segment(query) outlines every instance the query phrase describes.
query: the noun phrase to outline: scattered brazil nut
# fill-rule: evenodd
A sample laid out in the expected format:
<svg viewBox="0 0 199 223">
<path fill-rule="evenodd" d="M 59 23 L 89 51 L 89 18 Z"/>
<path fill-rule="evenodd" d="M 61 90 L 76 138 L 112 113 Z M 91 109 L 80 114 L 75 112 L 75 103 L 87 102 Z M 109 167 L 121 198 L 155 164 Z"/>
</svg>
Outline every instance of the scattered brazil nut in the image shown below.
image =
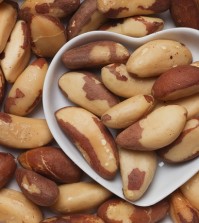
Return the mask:
<svg viewBox="0 0 199 223">
<path fill-rule="evenodd" d="M 0 52 L 1 54 L 6 45 L 9 38 L 11 32 L 13 28 L 14 27 L 17 20 L 17 12 L 18 6 L 16 2 L 12 1 L 3 1 L 5 2 L 0 1 L 1 2 L 3 2 L 0 5 L 0 19 L 1 23 L 0 32 Z"/>
<path fill-rule="evenodd" d="M 17 168 L 15 173 L 15 177 L 18 184 L 23 194 L 30 200 L 34 203 L 40 206 L 50 206 L 54 204 L 57 200 L 58 199 L 59 191 L 58 187 L 55 182 L 31 170 L 29 170 L 22 168 Z"/>
<path fill-rule="evenodd" d="M 19 16 L 22 19 L 26 21 L 27 20 L 34 14 L 41 14 L 50 15 L 59 18 L 63 18 L 68 16 L 72 14 L 78 8 L 80 4 L 80 0 L 38 0 L 40 1 L 24 0 L 20 7 Z"/>
<path fill-rule="evenodd" d="M 104 40 L 100 41 L 97 41 L 88 43 L 71 49 L 64 52 L 62 56 L 62 61 L 66 68 L 71 69 L 77 69 L 94 68 L 101 67 L 111 63 L 125 63 L 129 57 L 129 53 L 127 48 L 121 44 L 113 41 L 109 41 Z"/>
<path fill-rule="evenodd" d="M 184 196 L 179 190 L 175 191 L 170 195 L 170 209 L 169 213 L 172 221 L 175 222 L 198 222 L 199 220 L 199 213 L 198 209 L 194 208 L 191 204 Z"/>
<path fill-rule="evenodd" d="M 24 168 L 35 171 L 36 172 L 47 177 L 48 178 L 53 180 L 58 183 L 71 183 L 78 182 L 82 176 L 83 175 L 83 171 L 70 159 L 69 158 L 60 148 L 52 146 L 47 146 L 43 147 L 40 147 L 29 150 L 22 153 L 17 158 L 19 162 Z"/>
<path fill-rule="evenodd" d="M 59 196 L 57 201 L 52 207 L 51 205 L 51 209 L 57 213 L 66 214 L 75 213 L 88 212 L 93 210 L 103 203 L 106 200 L 112 196 L 112 193 L 97 183 L 95 182 L 82 182 L 84 181 L 76 183 L 70 184 L 63 184 L 59 186 Z"/>
<path fill-rule="evenodd" d="M 105 223 L 102 219 L 94 214 L 66 214 L 68 215 L 59 216 L 55 216 L 48 218 L 47 218 L 40 222 L 41 223 Z"/>
<path fill-rule="evenodd" d="M 187 112 L 185 108 L 181 106 L 177 105 L 167 105 L 154 110 L 145 117 L 139 120 L 121 132 L 117 135 L 116 140 L 117 145 L 127 149 L 138 150 L 145 150 L 147 151 L 156 150 L 168 145 L 171 143 L 179 136 L 183 129 L 187 120 Z"/>
<path fill-rule="evenodd" d="M 5 90 L 6 84 L 4 75 L 1 69 L 0 70 L 0 106 L 4 98 L 5 92 Z"/>
<path fill-rule="evenodd" d="M 101 205 L 100 206 L 97 211 L 98 216 L 102 218 L 106 223 L 113 223 L 118 222 L 125 223 L 129 222 L 138 223 L 154 223 L 158 222 L 164 218 L 167 214 L 169 210 L 169 202 L 165 199 L 151 206 L 147 207 L 142 207 L 136 206 L 126 201 L 119 198 L 113 198 L 108 200 Z"/>
<path fill-rule="evenodd" d="M 155 152 L 151 151 L 136 151 L 128 150 L 121 148 L 120 147 L 119 152 L 120 170 L 122 181 L 122 187 L 123 193 L 126 199 L 131 201 L 135 201 L 139 199 L 144 195 L 151 183 L 153 179 L 156 172 L 157 164 L 157 156 Z"/>
<path fill-rule="evenodd" d="M 135 37 L 142 37 L 158 31 L 162 30 L 164 26 L 164 22 L 162 19 L 154 17 L 144 16 L 134 16 L 130 17 L 121 19 L 113 20 L 109 21 L 102 25 L 99 29 L 100 30 L 108 31 L 121 34 L 128 36 Z"/>
<path fill-rule="evenodd" d="M 15 158 L 12 154 L 4 152 L 0 152 L 0 189 L 4 187 L 12 178 L 14 175 L 17 165 L 15 159 Z"/>
<path fill-rule="evenodd" d="M 41 57 L 52 58 L 57 52 L 66 42 L 67 40 L 65 32 L 65 28 L 63 24 L 59 19 L 49 15 L 45 15 L 37 14 L 32 16 L 30 21 L 29 24 L 30 29 L 31 41 L 32 50 L 37 56 Z"/>
<path fill-rule="evenodd" d="M 105 16 L 101 13 L 99 11 L 97 8 L 97 0 L 83 0 L 80 6 L 69 20 L 67 27 L 66 27 L 68 39 L 71 39 L 78 35 L 79 35 L 86 32 L 96 30 L 107 20 Z"/>
<path fill-rule="evenodd" d="M 124 128 L 128 127 L 129 126 L 141 118 L 145 115 L 147 115 L 152 109 L 155 103 L 153 96 L 149 95 L 137 95 L 135 96 L 127 99 L 115 105 L 106 111 L 101 117 L 102 122 L 108 127 L 117 129 Z"/>
<path fill-rule="evenodd" d="M 70 107 L 64 107 L 56 111 L 55 114 L 56 119 L 60 127 L 63 131 L 66 136 L 70 139 L 81 153 L 84 158 L 93 169 L 95 171 L 102 177 L 108 180 L 114 179 L 118 169 L 118 151 L 113 137 L 110 132 L 101 121 L 98 117 L 93 114 L 85 109 L 78 107 L 68 106 Z"/>
<path fill-rule="evenodd" d="M 4 188 L 0 190 L 0 218 L 2 222 L 17 223 L 22 223 L 20 222 L 27 223 L 36 223 L 40 222 L 43 218 L 42 212 L 41 211 L 37 205 L 36 205 L 24 196 L 23 193 L 12 189 Z"/>
<path fill-rule="evenodd" d="M 1 67 L 5 76 L 5 79 L 10 83 L 14 83 L 17 78 L 26 67 L 30 61 L 31 53 L 30 40 L 30 36 L 28 26 L 26 22 L 22 20 L 18 20 L 14 27 L 12 31 L 8 42 L 4 50 L 4 56 L 1 61 Z"/>
<path fill-rule="evenodd" d="M 167 146 L 157 151 L 159 156 L 164 160 L 167 162 L 172 163 L 178 163 L 183 162 L 194 159 L 195 158 L 199 155 L 199 146 L 198 142 L 199 134 L 199 118 L 195 117 L 195 118 L 188 120 L 183 130 L 176 140 Z"/>
<path fill-rule="evenodd" d="M 199 199 L 198 201 L 199 191 L 198 189 L 199 185 L 199 172 L 197 172 L 197 173 L 180 187 L 180 189 L 182 193 L 197 210 L 199 210 Z"/>
<path fill-rule="evenodd" d="M 49 143 L 53 140 L 53 137 L 48 127 L 47 123 L 45 119 L 32 118 L 28 117 L 23 117 L 0 112 L 0 144 L 6 146 L 6 147 L 10 147 L 18 149 L 30 149 L 48 144 Z"/>
<path fill-rule="evenodd" d="M 109 18 L 120 18 L 132 16 L 137 15 L 149 15 L 158 13 L 163 12 L 169 9 L 170 5 L 170 1 L 168 0 L 141 0 L 136 0 L 132 1 L 126 0 L 121 1 L 101 0 L 97 0 L 98 4 L 98 7 L 99 11 Z"/>
<path fill-rule="evenodd" d="M 101 78 L 104 85 L 112 92 L 117 95 L 122 97 L 127 98 L 138 95 L 139 94 L 147 95 L 151 94 L 151 90 L 156 78 L 152 77 L 153 78 L 138 78 L 133 76 L 127 71 L 126 66 L 125 64 L 118 64 L 114 63 L 103 67 L 101 70 Z"/>
<path fill-rule="evenodd" d="M 160 100 L 166 101 L 170 100 L 174 100 L 188 96 L 192 95 L 196 93 L 199 93 L 199 67 L 194 66 L 190 65 L 182 65 L 170 69 L 159 76 L 155 82 L 152 88 L 152 95 L 153 95 L 155 99 Z"/>
<path fill-rule="evenodd" d="M 76 104 L 99 116 L 100 116 L 106 111 L 112 107 L 120 102 L 120 99 L 115 95 L 108 90 L 103 84 L 98 77 L 98 76 L 93 73 L 85 71 L 76 71 L 72 72 L 68 72 L 62 75 L 59 80 L 58 83 L 59 86 L 64 95 L 71 101 Z"/>
<path fill-rule="evenodd" d="M 139 77 L 147 77 L 158 76 L 164 72 L 168 71 L 170 68 L 181 65 L 186 65 L 191 63 L 192 61 L 192 54 L 188 47 L 187 48 L 184 44 L 174 40 L 160 39 L 155 39 L 157 40 L 152 40 L 144 44 L 136 49 L 131 55 L 128 60 L 126 65 L 127 67 L 127 71 L 130 73 Z"/>
<path fill-rule="evenodd" d="M 20 75 L 12 86 L 7 95 L 4 106 L 4 112 L 20 116 L 26 116 L 32 112 L 37 106 L 40 103 L 42 95 L 44 81 L 45 77 L 48 67 L 48 62 L 43 58 L 39 58 L 34 60 L 31 64 L 29 64 L 26 68 Z"/>
</svg>

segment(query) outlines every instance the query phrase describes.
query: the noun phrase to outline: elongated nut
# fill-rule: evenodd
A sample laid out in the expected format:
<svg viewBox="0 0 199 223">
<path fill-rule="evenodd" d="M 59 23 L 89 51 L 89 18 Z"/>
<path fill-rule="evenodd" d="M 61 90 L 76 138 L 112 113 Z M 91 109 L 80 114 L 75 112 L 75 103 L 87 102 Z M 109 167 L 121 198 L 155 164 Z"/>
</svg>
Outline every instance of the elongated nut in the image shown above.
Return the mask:
<svg viewBox="0 0 199 223">
<path fill-rule="evenodd" d="M 5 93 L 5 87 L 6 83 L 5 82 L 5 78 L 3 73 L 1 69 L 0 67 L 0 106 L 2 101 L 3 101 Z"/>
<path fill-rule="evenodd" d="M 57 216 L 45 219 L 39 223 L 105 223 L 101 218 L 93 214 L 69 214 L 65 216 Z"/>
<path fill-rule="evenodd" d="M 101 14 L 97 8 L 97 0 L 84 0 L 78 9 L 70 19 L 69 22 L 67 26 L 67 35 L 69 39 L 71 39 L 76 36 L 83 33 L 94 30 L 96 30 L 107 20 L 105 16 L 102 13 Z"/>
<path fill-rule="evenodd" d="M 92 168 L 102 177 L 106 179 L 113 179 L 115 176 L 118 169 L 118 152 L 113 138 L 111 134 L 108 130 L 103 124 L 97 116 L 86 110 L 82 108 L 76 107 L 65 107 L 56 111 L 55 116 L 59 125 L 63 131 L 72 141 L 79 150 L 85 159 Z"/>
<path fill-rule="evenodd" d="M 183 44 L 177 41 L 171 40 L 158 39 L 156 40 L 152 40 L 144 44 L 136 49 L 131 55 L 128 60 L 126 65 L 127 67 L 127 71 L 130 73 L 139 77 L 147 77 L 158 76 L 163 73 L 167 71 L 173 67 L 181 65 L 186 65 L 191 63 L 192 61 L 192 54 L 190 50 Z M 153 57 L 150 56 L 153 55 Z"/>
<path fill-rule="evenodd" d="M 125 35 L 133 37 L 142 37 L 158 31 L 162 30 L 164 26 L 164 22 L 162 19 L 153 17 L 141 16 L 135 16 L 131 17 L 117 20 L 113 20 L 102 25 L 99 29 L 101 30 L 108 31 Z"/>
<path fill-rule="evenodd" d="M 1 66 L 6 80 L 11 83 L 14 83 L 17 78 L 26 67 L 28 64 L 30 60 L 31 53 L 30 42 L 30 36 L 28 27 L 25 21 L 19 20 L 12 31 L 9 42 L 8 42 L 4 51 L 4 56 L 2 60 L 1 61 Z"/>
<path fill-rule="evenodd" d="M 14 148 L 19 149 L 29 149 L 45 145 L 52 141 L 53 137 L 49 129 L 45 119 L 40 119 L 24 117 L 17 116 L 1 112 L 0 113 L 0 144 L 3 145 Z"/>
<path fill-rule="evenodd" d="M 170 197 L 170 210 L 169 212 L 172 220 L 177 223 L 186 222 L 198 222 L 199 220 L 199 211 L 191 205 L 189 201 L 184 197 L 182 193 L 178 190 L 178 191 L 173 192 Z"/>
<path fill-rule="evenodd" d="M 59 196 L 57 202 L 50 208 L 54 211 L 64 214 L 81 212 L 90 211 L 96 208 L 100 205 L 112 195 L 113 194 L 100 185 L 94 182 L 82 182 L 84 181 L 76 183 L 70 184 L 63 184 L 59 186 Z"/>
<path fill-rule="evenodd" d="M 60 21 L 59 19 L 52 16 L 37 14 L 32 16 L 30 21 L 29 23 L 31 35 L 31 39 L 32 49 L 35 54 L 40 57 L 53 57 L 62 46 L 66 43 L 67 39 L 65 34 L 65 30 L 64 26 Z"/>
<path fill-rule="evenodd" d="M 38 58 L 40 59 L 36 59 L 29 65 L 27 67 L 21 74 L 17 79 L 13 85 L 8 93 L 4 106 L 4 112 L 20 116 L 25 116 L 31 113 L 37 106 L 41 100 L 43 88 L 43 85 L 46 73 L 48 68 L 48 64 L 46 60 L 43 58 Z"/>
<path fill-rule="evenodd" d="M 98 4 L 98 9 L 108 17 L 111 18 L 120 18 L 132 16 L 137 15 L 148 15 L 158 13 L 165 11 L 169 8 L 170 4 L 170 0 L 153 0 L 149 1 L 143 0 L 136 0 L 132 1 L 126 0 L 121 1 L 101 0 L 97 0 Z"/>
<path fill-rule="evenodd" d="M 169 145 L 157 151 L 159 156 L 165 160 L 166 162 L 173 163 L 177 163 L 187 161 L 193 159 L 199 155 L 199 146 L 198 142 L 199 134 L 199 118 L 193 118 L 186 122 L 186 124 L 183 130 L 176 140 Z"/>
<path fill-rule="evenodd" d="M 104 124 L 108 127 L 113 128 L 125 128 L 129 126 L 141 118 L 145 115 L 147 115 L 152 109 L 155 102 L 153 97 L 150 95 L 138 95 L 133 97 L 132 97 L 125 100 L 117 104 L 109 109 L 102 115 L 101 119 Z"/>
<path fill-rule="evenodd" d="M 106 223 L 113 223 L 118 222 L 125 223 L 129 222 L 138 223 L 154 223 L 158 222 L 166 217 L 167 214 L 169 209 L 169 204 L 167 200 L 163 200 L 159 202 L 152 206 L 146 207 L 139 207 L 132 204 L 119 198 L 112 198 L 114 199 L 110 199 L 105 202 L 98 208 L 97 212 L 98 216 L 102 218 Z"/>
<path fill-rule="evenodd" d="M 69 158 L 60 148 L 50 146 L 46 147 L 41 147 L 29 150 L 19 155 L 18 158 L 19 163 L 25 168 L 31 170 L 32 170 L 53 180 L 56 182 L 61 183 L 69 183 L 78 182 L 83 174 L 82 170 L 72 161 Z"/>
<path fill-rule="evenodd" d="M 17 168 L 15 175 L 16 180 L 20 188 L 25 196 L 34 203 L 40 206 L 50 206 L 54 204 L 57 201 L 59 193 L 58 187 L 55 182 L 52 181 L 47 178 L 40 175 L 33 171 L 24 169 L 22 168 Z"/>
<path fill-rule="evenodd" d="M 165 101 L 170 100 L 174 100 L 199 93 L 199 88 L 198 90 L 199 82 L 199 67 L 197 67 L 189 65 L 185 65 L 183 66 L 179 66 L 172 68 L 166 72 L 160 75 L 160 76 L 155 82 L 152 88 L 152 94 L 157 100 L 161 100 Z"/>
<path fill-rule="evenodd" d="M 127 98 L 141 94 L 146 95 L 151 94 L 151 90 L 156 78 L 138 78 L 133 76 L 129 74 L 124 64 L 117 64 L 113 63 L 103 67 L 101 70 L 101 76 L 103 84 L 112 92 L 117 95 L 122 97 Z"/>
<path fill-rule="evenodd" d="M 128 49 L 121 44 L 113 41 L 107 41 L 103 40 L 105 41 L 99 41 L 91 42 L 87 44 L 74 48 L 64 52 L 62 56 L 62 60 L 65 66 L 70 69 L 90 68 L 101 67 L 111 63 L 125 63 L 129 57 L 129 54 Z"/>
<path fill-rule="evenodd" d="M 0 32 L 0 52 L 1 54 L 6 45 L 11 32 L 16 22 L 17 18 L 17 12 L 18 4 L 13 1 L 5 1 L 0 4 L 0 19 L 1 23 Z"/>
<path fill-rule="evenodd" d="M 32 223 L 36 223 L 40 222 L 43 218 L 42 213 L 38 206 L 33 203 L 25 197 L 22 193 L 15 190 L 5 188 L 0 190 L 0 218 L 2 222 L 15 222 Z"/>
<path fill-rule="evenodd" d="M 180 187 L 180 189 L 183 194 L 196 209 L 199 210 L 199 201 L 198 199 L 199 193 L 198 189 L 199 185 L 199 173 L 198 171 L 195 175 L 184 184 Z"/>
<path fill-rule="evenodd" d="M 62 75 L 58 83 L 60 88 L 64 94 L 69 100 L 78 105 L 99 116 L 100 116 L 106 111 L 112 107 L 120 102 L 119 98 L 112 93 L 107 89 L 96 75 L 90 72 L 82 71 L 83 72 L 77 71 L 79 72 L 68 72 Z"/>
<path fill-rule="evenodd" d="M 147 150 L 147 151 L 159 149 L 171 143 L 179 136 L 183 129 L 185 125 L 187 118 L 186 119 L 187 112 L 185 108 L 181 106 L 175 105 L 167 105 L 169 106 L 164 106 L 157 109 L 153 111 L 148 115 L 142 119 L 136 122 L 118 134 L 116 138 L 116 142 L 118 145 L 127 149 L 138 150 Z"/>
<path fill-rule="evenodd" d="M 80 0 L 42 0 L 38 1 L 26 0 L 21 4 L 19 13 L 19 17 L 24 20 L 29 20 L 32 15 L 35 14 L 45 14 L 50 15 L 55 17 L 60 18 L 66 17 L 72 14 L 78 8 L 80 4 Z"/>
<path fill-rule="evenodd" d="M 156 171 L 157 163 L 157 158 L 156 153 L 147 151 L 136 151 L 128 150 L 121 148 L 120 147 L 119 151 L 120 171 L 122 179 L 122 187 L 125 198 L 131 201 L 135 201 L 141 198 L 147 190 L 153 179 Z"/>
<path fill-rule="evenodd" d="M 6 185 L 12 178 L 12 177 L 14 174 L 17 166 L 16 163 L 14 156 L 12 154 L 3 152 L 0 152 L 0 189 Z"/>
</svg>

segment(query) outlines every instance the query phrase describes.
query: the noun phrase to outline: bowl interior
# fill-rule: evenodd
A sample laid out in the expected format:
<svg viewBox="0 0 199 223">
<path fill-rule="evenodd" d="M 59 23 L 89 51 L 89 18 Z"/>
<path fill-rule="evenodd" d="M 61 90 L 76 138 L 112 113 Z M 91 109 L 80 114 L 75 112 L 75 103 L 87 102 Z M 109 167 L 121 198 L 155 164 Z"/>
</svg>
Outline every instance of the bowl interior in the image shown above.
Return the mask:
<svg viewBox="0 0 199 223">
<path fill-rule="evenodd" d="M 45 116 L 50 129 L 57 143 L 70 158 L 85 172 L 92 178 L 112 192 L 125 200 L 122 190 L 122 184 L 120 174 L 118 173 L 115 179 L 111 181 L 106 180 L 101 177 L 90 167 L 76 148 L 67 138 L 58 125 L 54 115 L 54 112 L 59 109 L 66 106 L 72 105 L 72 103 L 65 98 L 58 87 L 58 80 L 62 75 L 64 73 L 68 71 L 61 62 L 61 57 L 63 52 L 77 46 L 90 42 L 100 40 L 111 40 L 119 42 L 124 45 L 132 51 L 141 45 L 151 40 L 158 39 L 170 39 L 179 41 L 185 44 L 192 52 L 194 61 L 199 60 L 199 47 L 198 43 L 199 37 L 199 32 L 196 30 L 188 28 L 175 28 L 161 31 L 142 38 L 134 38 L 125 36 L 118 34 L 102 31 L 95 31 L 83 34 L 74 38 L 68 42 L 61 48 L 53 59 L 49 67 L 44 84 L 43 97 L 43 107 Z M 133 203 L 140 206 L 149 206 L 159 201 L 171 193 L 195 174 L 199 170 L 198 159 L 178 165 L 169 165 L 159 160 L 157 171 L 151 184 L 147 191 L 141 199 Z"/>
</svg>

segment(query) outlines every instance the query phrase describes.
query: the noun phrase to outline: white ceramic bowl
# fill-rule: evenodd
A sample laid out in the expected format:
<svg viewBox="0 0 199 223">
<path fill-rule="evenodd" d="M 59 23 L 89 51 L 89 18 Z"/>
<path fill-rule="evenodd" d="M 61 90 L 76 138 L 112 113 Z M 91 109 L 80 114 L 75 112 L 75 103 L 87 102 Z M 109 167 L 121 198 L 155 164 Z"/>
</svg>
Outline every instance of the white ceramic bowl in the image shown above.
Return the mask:
<svg viewBox="0 0 199 223">
<path fill-rule="evenodd" d="M 76 148 L 65 135 L 58 125 L 54 115 L 54 112 L 58 109 L 72 104 L 63 95 L 58 87 L 58 80 L 62 74 L 68 71 L 61 62 L 61 57 L 64 51 L 89 42 L 100 40 L 111 40 L 119 42 L 126 46 L 128 48 L 132 50 L 136 48 L 150 40 L 157 39 L 170 39 L 179 41 L 185 44 L 192 52 L 194 61 L 199 60 L 199 31 L 188 28 L 175 28 L 161 31 L 142 38 L 133 38 L 113 33 L 101 31 L 94 31 L 80 35 L 66 43 L 59 51 L 53 59 L 49 67 L 44 85 L 43 98 L 43 107 L 45 116 L 50 129 L 56 141 L 66 154 L 85 172 L 96 181 L 120 197 L 125 199 L 123 195 L 121 178 L 119 173 L 113 181 L 106 180 L 101 177 L 90 167 Z M 177 165 L 170 165 L 163 163 L 160 159 L 156 174 L 152 183 L 147 191 L 141 199 L 133 203 L 140 206 L 149 206 L 159 201 L 168 195 L 189 179 L 191 177 L 199 170 L 199 158 L 192 161 Z"/>
</svg>

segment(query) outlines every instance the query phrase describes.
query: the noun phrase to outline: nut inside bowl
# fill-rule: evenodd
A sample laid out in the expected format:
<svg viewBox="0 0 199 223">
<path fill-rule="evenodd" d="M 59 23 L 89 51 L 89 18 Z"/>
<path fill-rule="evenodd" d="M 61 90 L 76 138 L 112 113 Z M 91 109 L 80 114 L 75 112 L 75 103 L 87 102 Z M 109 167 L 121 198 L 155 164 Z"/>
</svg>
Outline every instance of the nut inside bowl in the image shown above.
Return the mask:
<svg viewBox="0 0 199 223">
<path fill-rule="evenodd" d="M 120 174 L 118 173 L 114 180 L 106 180 L 99 176 L 88 164 L 77 149 L 65 135 L 57 123 L 54 112 L 63 107 L 72 105 L 61 92 L 58 86 L 58 80 L 64 73 L 68 71 L 63 64 L 61 60 L 62 54 L 67 50 L 91 42 L 101 40 L 110 40 L 118 42 L 130 49 L 131 51 L 151 40 L 158 39 L 169 39 L 178 41 L 183 43 L 191 50 L 193 57 L 193 61 L 199 60 L 199 45 L 198 47 L 199 32 L 196 30 L 188 28 L 175 28 L 161 31 L 142 38 L 132 38 L 118 34 L 101 31 L 95 31 L 83 34 L 76 37 L 65 44 L 58 52 L 53 59 L 49 67 L 44 84 L 43 97 L 43 102 L 44 112 L 47 122 L 55 140 L 67 155 L 86 173 L 92 178 L 112 192 L 120 197 L 125 199 L 122 189 L 122 184 Z M 199 169 L 198 163 L 199 157 L 193 160 L 182 164 L 169 165 L 159 160 L 157 170 L 154 178 L 149 188 L 141 198 L 133 203 L 139 206 L 148 206 L 156 203 L 168 195 L 180 186 L 195 174 Z"/>
</svg>

